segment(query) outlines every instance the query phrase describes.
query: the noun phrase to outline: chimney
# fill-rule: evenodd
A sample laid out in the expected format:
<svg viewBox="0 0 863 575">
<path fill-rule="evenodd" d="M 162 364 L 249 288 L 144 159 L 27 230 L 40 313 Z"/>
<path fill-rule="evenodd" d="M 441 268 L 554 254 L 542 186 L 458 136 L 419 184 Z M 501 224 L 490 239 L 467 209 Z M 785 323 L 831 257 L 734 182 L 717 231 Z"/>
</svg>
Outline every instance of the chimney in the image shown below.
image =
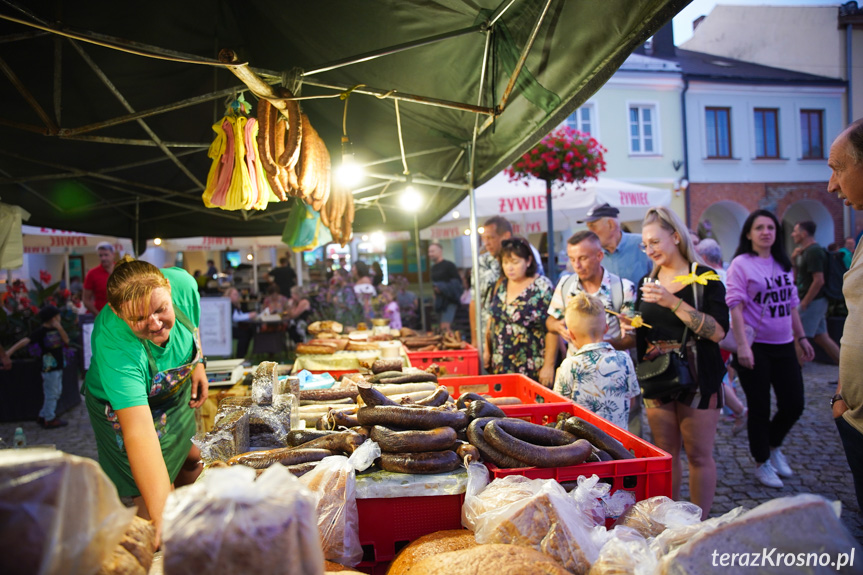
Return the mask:
<svg viewBox="0 0 863 575">
<path fill-rule="evenodd" d="M 675 52 L 673 29 L 672 21 L 670 21 L 657 31 L 653 37 L 652 41 L 653 55 L 657 57 L 669 56 L 674 57 L 676 53 Z"/>
<path fill-rule="evenodd" d="M 706 17 L 705 15 L 701 15 L 692 22 L 692 27 L 693 33 L 694 33 L 698 26 L 704 21 Z"/>
</svg>

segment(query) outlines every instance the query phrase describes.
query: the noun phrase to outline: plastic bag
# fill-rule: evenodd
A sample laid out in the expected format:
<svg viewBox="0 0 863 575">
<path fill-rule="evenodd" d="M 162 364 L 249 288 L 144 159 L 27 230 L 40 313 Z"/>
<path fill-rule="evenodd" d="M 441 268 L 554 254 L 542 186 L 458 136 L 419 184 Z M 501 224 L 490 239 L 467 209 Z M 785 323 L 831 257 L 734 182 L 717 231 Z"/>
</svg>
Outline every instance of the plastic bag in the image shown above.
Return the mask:
<svg viewBox="0 0 863 575">
<path fill-rule="evenodd" d="M 601 497 L 601 502 L 603 506 L 606 518 L 615 520 L 636 502 L 636 497 L 634 493 L 630 491 L 620 489 L 609 496 L 608 495 Z"/>
<path fill-rule="evenodd" d="M 604 525 L 606 517 L 605 509 L 600 499 L 608 494 L 611 486 L 606 483 L 600 483 L 598 476 L 595 474 L 588 478 L 584 476 L 579 476 L 577 480 L 577 486 L 569 495 L 573 500 L 579 510 L 591 524 L 591 526 L 600 525 Z"/>
<path fill-rule="evenodd" d="M 554 480 L 531 480 L 540 483 L 538 491 L 532 496 L 518 500 L 503 507 L 486 511 L 477 517 L 475 534 L 477 542 L 482 544 L 489 543 L 515 544 L 533 548 L 553 558 L 569 571 L 576 574 L 585 574 L 598 555 L 598 550 L 591 536 L 592 525 L 582 514 L 573 498 Z M 492 489 L 493 481 L 485 491 Z"/>
<path fill-rule="evenodd" d="M 588 575 L 601 575 L 610 573 L 640 575 L 652 575 L 655 571 L 658 564 L 658 559 L 649 545 L 647 540 L 634 529 L 622 526 L 618 526 L 611 530 L 607 531 L 607 540 L 601 548 L 597 559 L 592 565 Z"/>
<path fill-rule="evenodd" d="M 251 395 L 254 402 L 259 405 L 268 405 L 272 403 L 274 394 L 278 393 L 279 382 L 277 372 L 278 363 L 274 362 L 261 362 L 256 368 L 253 375 L 251 389 Z"/>
<path fill-rule="evenodd" d="M 95 461 L 45 448 L 0 451 L 0 523 L 3 535 L 0 539 L 0 571 L 6 575 L 59 575 L 97 572 L 105 559 L 109 557 L 129 526 L 135 514 L 135 508 L 126 508 L 119 499 L 115 486 Z"/>
<path fill-rule="evenodd" d="M 674 501 L 664 496 L 658 496 L 638 502 L 622 514 L 614 524 L 632 527 L 641 533 L 645 538 L 657 536 L 667 528 L 689 525 L 701 522 L 702 509 L 696 505 L 682 501 Z"/>
<path fill-rule="evenodd" d="M 719 517 L 710 518 L 702 522 L 670 527 L 649 541 L 651 548 L 658 557 L 662 557 L 684 544 L 696 535 L 702 532 L 708 532 L 737 518 L 747 510 L 743 507 L 738 507 Z"/>
<path fill-rule="evenodd" d="M 353 567 L 361 561 L 363 553 L 359 538 L 358 512 L 356 502 L 356 488 L 355 471 L 362 471 L 368 468 L 381 453 L 378 443 L 367 439 L 350 457 L 336 455 L 324 458 L 313 470 L 302 476 L 299 480 L 317 494 L 317 523 L 324 555 L 327 560 Z"/>
<path fill-rule="evenodd" d="M 467 467 L 468 480 L 465 492 L 465 498 L 462 507 L 461 522 L 464 527 L 473 531 L 478 513 L 477 509 L 476 498 L 489 484 L 489 475 L 487 467 L 483 464 L 479 463 L 469 463 Z"/>
<path fill-rule="evenodd" d="M 277 575 L 318 575 L 324 571 L 323 556 L 316 527 L 315 496 L 281 465 L 273 465 L 262 472 L 256 481 L 256 470 L 243 466 L 211 469 L 194 484 L 177 489 L 169 494 L 164 510 L 163 543 L 165 575 L 213 573 L 265 573 Z"/>
<path fill-rule="evenodd" d="M 307 370 L 304 369 L 297 373 L 297 377 L 299 381 L 300 390 L 307 390 L 328 389 L 332 388 L 335 383 L 335 380 L 332 375 L 327 372 L 319 374 L 313 374 Z"/>
</svg>

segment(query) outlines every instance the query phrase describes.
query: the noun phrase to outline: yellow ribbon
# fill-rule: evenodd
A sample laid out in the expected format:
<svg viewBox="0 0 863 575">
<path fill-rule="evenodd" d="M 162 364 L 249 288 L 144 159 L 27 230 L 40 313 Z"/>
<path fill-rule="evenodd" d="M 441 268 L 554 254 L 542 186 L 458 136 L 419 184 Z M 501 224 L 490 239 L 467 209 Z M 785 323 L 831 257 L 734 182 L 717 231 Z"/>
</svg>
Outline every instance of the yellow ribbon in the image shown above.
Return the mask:
<svg viewBox="0 0 863 575">
<path fill-rule="evenodd" d="M 698 283 L 702 285 L 707 285 L 708 280 L 721 281 L 720 276 L 714 271 L 708 271 L 696 276 L 694 271 L 686 275 L 682 275 L 674 277 L 674 281 L 684 286 L 694 283 Z"/>
</svg>

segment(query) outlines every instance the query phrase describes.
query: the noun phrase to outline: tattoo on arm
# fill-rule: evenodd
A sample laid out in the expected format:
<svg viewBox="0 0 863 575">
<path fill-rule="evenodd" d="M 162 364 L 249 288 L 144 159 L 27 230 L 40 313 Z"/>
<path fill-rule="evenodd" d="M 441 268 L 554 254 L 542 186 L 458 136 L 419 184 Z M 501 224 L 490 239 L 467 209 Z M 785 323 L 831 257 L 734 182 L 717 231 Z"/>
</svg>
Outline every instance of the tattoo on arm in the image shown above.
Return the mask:
<svg viewBox="0 0 863 575">
<path fill-rule="evenodd" d="M 693 332 L 702 337 L 709 339 L 713 336 L 716 331 L 716 323 L 713 317 L 694 309 L 691 310 L 688 310 L 688 317 L 685 322 Z"/>
</svg>

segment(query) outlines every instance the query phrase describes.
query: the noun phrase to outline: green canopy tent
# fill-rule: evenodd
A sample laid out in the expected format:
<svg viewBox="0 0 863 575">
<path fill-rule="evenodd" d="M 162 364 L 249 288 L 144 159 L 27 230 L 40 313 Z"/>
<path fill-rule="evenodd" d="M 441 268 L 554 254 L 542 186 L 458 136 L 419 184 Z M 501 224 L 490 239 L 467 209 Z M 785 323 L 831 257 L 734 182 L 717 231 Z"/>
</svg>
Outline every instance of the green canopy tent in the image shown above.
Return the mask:
<svg viewBox="0 0 863 575">
<path fill-rule="evenodd" d="M 687 4 L 689 0 L 442 0 L 427 2 L 401 0 L 293 2 L 272 0 L 118 3 L 105 0 L 4 0 L 0 6 L 0 70 L 8 80 L 0 83 L 0 201 L 20 206 L 32 214 L 29 225 L 132 238 L 136 246 L 153 237 L 280 235 L 293 203 L 273 203 L 262 213 L 204 208 L 201 197 L 211 161 L 206 152 L 215 135 L 210 126 L 224 115 L 226 103 L 244 91 L 253 104 L 256 99 L 217 56 L 222 49 L 232 50 L 263 83 L 300 86 L 301 105 L 338 164 L 341 136 L 347 131 L 358 161 L 367 167 L 366 181 L 353 191 L 357 208 L 354 231 L 405 230 L 430 226 L 472 191 L 517 158 L 594 93 L 613 74 L 627 56 Z M 423 196 L 415 216 L 404 213 L 397 200 L 407 172 Z M 350 92 L 348 111 L 339 95 Z"/>
<path fill-rule="evenodd" d="M 404 173 L 394 102 L 398 101 L 404 152 L 413 183 L 425 198 L 417 216 L 420 228 L 435 222 L 466 195 L 469 188 L 485 182 L 527 149 L 598 89 L 634 49 L 687 4 L 687 0 L 440 0 L 435 2 L 335 0 L 299 3 L 272 0 L 167 2 L 160 0 L 130 5 L 102 0 L 14 2 L 0 3 L 0 69 L 8 80 L 0 83 L 0 200 L 28 209 L 32 225 L 145 239 L 210 235 L 250 236 L 280 234 L 291 205 L 273 203 L 264 213 L 204 209 L 200 196 L 211 161 L 205 152 L 215 136 L 210 126 L 224 114 L 225 102 L 247 88 L 216 58 L 221 49 L 231 49 L 261 78 L 272 85 L 285 78 L 301 84 L 302 106 L 338 164 L 343 121 L 358 159 L 371 174 L 357 191 L 356 231 L 413 229 L 413 224 L 395 202 Z M 339 94 L 359 85 L 351 94 L 346 118 Z"/>
</svg>

